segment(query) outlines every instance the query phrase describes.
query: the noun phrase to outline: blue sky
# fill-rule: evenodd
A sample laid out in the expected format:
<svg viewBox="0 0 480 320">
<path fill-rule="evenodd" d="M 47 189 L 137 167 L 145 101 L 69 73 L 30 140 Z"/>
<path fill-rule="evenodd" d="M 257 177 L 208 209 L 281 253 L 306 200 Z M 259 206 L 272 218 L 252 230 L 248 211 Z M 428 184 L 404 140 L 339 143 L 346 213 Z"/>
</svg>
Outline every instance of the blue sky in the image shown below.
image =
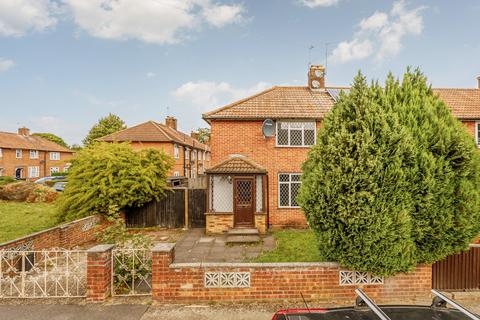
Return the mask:
<svg viewBox="0 0 480 320">
<path fill-rule="evenodd" d="M 408 65 L 420 66 L 435 87 L 476 87 L 475 77 L 480 74 L 480 35 L 477 30 L 480 13 L 480 1 L 427 0 L 423 1 L 346 0 L 109 0 L 0 0 L 0 131 L 14 131 L 20 126 L 26 126 L 35 132 L 50 132 L 60 135 L 69 143 L 79 143 L 98 118 L 111 112 L 117 114 L 130 125 L 149 120 L 162 121 L 168 113 L 179 118 L 179 128 L 187 132 L 205 124 L 200 114 L 274 85 L 305 85 L 309 48 L 312 44 L 311 63 L 324 63 L 325 43 L 329 43 L 327 85 L 348 85 L 360 68 L 369 78 L 383 79 L 389 70 L 400 76 Z"/>
</svg>

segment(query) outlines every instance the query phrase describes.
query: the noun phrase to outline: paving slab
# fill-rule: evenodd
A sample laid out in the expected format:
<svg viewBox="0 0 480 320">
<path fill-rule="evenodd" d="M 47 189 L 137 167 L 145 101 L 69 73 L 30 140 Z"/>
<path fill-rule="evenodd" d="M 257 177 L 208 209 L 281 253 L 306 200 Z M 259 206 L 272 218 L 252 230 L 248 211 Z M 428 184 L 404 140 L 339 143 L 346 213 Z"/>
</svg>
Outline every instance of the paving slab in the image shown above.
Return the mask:
<svg viewBox="0 0 480 320">
<path fill-rule="evenodd" d="M 148 305 L 133 305 L 129 304 L 113 305 L 101 305 L 97 304 L 79 305 L 68 305 L 50 304 L 44 305 L 37 304 L 33 305 L 0 305 L 0 319 L 5 320 L 40 320 L 44 319 L 53 320 L 140 320 L 149 307 Z"/>
</svg>

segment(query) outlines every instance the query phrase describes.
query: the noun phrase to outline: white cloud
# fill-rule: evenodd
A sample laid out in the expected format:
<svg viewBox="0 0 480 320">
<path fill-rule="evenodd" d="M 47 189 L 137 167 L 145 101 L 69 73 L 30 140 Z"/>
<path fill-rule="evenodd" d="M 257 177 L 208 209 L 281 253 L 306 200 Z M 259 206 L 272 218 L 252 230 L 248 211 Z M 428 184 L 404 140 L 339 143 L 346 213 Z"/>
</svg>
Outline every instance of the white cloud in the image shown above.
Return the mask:
<svg viewBox="0 0 480 320">
<path fill-rule="evenodd" d="M 147 72 L 146 75 L 148 78 L 152 78 L 157 76 L 157 74 L 153 72 Z"/>
<path fill-rule="evenodd" d="M 203 110 L 209 110 L 215 107 L 236 101 L 252 94 L 257 93 L 270 87 L 270 84 L 263 82 L 259 82 L 253 86 L 248 88 L 237 88 L 226 82 L 197 81 L 199 82 L 188 82 L 179 87 L 172 93 L 174 97 L 181 101 L 193 103 L 192 105 L 199 107 Z"/>
<path fill-rule="evenodd" d="M 149 43 L 167 44 L 176 43 L 186 38 L 186 32 L 197 29 L 204 24 L 220 27 L 232 23 L 237 23 L 242 20 L 243 6 L 238 4 L 230 5 L 224 5 L 208 0 L 91 0 L 66 0 L 73 14 L 76 24 L 91 35 L 99 38 L 120 40 L 137 39 Z"/>
<path fill-rule="evenodd" d="M 300 0 L 300 3 L 306 6 L 311 8 L 322 7 L 326 7 L 335 5 L 341 0 Z"/>
<path fill-rule="evenodd" d="M 373 51 L 373 46 L 370 40 L 361 40 L 355 39 L 349 42 L 342 42 L 333 50 L 332 54 L 334 58 L 333 60 L 336 62 L 344 63 L 352 60 L 356 60 L 363 59 L 371 55 Z"/>
<path fill-rule="evenodd" d="M 15 66 L 15 62 L 14 61 L 10 59 L 6 59 L 0 58 L 0 72 L 6 71 L 11 68 Z"/>
<path fill-rule="evenodd" d="M 243 6 L 239 5 L 210 5 L 206 7 L 202 11 L 203 16 L 208 23 L 216 27 L 222 27 L 227 24 L 232 23 L 237 23 L 242 21 L 243 19 L 242 13 L 244 12 Z"/>
<path fill-rule="evenodd" d="M 59 11 L 59 5 L 53 1 L 47 0 L 0 0 L 0 36 L 13 37 L 20 37 L 31 31 L 43 31 L 56 25 L 57 21 L 56 15 Z"/>
<path fill-rule="evenodd" d="M 361 20 L 357 27 L 358 30 L 354 33 L 353 39 L 349 41 L 343 41 L 332 51 L 331 58 L 333 62 L 342 63 L 351 61 L 364 59 L 374 55 L 375 59 L 380 60 L 397 55 L 403 47 L 402 42 L 406 36 L 411 35 L 416 36 L 421 34 L 423 30 L 423 18 L 420 12 L 426 7 L 422 6 L 407 10 L 405 0 L 399 0 L 394 3 L 392 8 L 389 13 L 381 12 L 376 12 L 369 17 Z"/>
</svg>

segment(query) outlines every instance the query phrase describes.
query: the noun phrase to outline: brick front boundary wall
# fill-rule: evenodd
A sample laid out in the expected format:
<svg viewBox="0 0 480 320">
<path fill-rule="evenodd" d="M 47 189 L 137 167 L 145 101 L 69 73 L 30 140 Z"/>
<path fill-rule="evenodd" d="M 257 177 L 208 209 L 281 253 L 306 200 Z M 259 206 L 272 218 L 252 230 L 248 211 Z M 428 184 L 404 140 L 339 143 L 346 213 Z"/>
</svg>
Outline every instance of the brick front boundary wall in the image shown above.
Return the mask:
<svg viewBox="0 0 480 320">
<path fill-rule="evenodd" d="M 104 227 L 108 224 L 98 216 L 90 216 L 48 229 L 0 244 L 0 250 L 23 250 L 30 251 L 35 250 L 37 251 L 45 249 L 58 248 L 70 249 L 76 246 L 95 240 L 95 235 L 99 229 Z"/>
<path fill-rule="evenodd" d="M 339 271 L 343 269 L 336 263 L 189 263 L 174 264 L 174 244 L 160 244 L 153 249 L 152 274 L 152 293 L 153 299 L 159 302 L 172 303 L 222 301 L 234 302 L 247 301 L 283 301 L 288 300 L 297 301 L 301 300 L 301 293 L 306 299 L 321 302 L 339 304 L 352 304 L 355 299 L 354 289 L 360 286 L 371 298 L 380 303 L 394 303 L 419 302 L 429 301 L 430 297 L 432 269 L 430 265 L 419 265 L 414 271 L 407 274 L 401 274 L 384 279 L 384 284 L 368 285 L 339 285 Z M 206 272 L 234 273 L 241 272 L 250 272 L 250 286 L 245 288 L 205 288 L 205 276 Z"/>
</svg>

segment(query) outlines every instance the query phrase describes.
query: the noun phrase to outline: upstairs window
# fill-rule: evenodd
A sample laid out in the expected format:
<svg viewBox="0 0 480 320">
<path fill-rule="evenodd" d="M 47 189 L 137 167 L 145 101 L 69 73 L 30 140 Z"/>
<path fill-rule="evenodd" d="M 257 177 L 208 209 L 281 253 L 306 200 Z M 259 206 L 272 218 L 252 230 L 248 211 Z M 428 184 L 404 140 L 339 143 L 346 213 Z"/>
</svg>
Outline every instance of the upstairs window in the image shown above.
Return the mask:
<svg viewBox="0 0 480 320">
<path fill-rule="evenodd" d="M 189 157 L 190 153 L 190 149 L 188 148 L 186 148 L 185 151 L 185 159 L 188 160 L 189 160 L 190 156 Z"/>
<path fill-rule="evenodd" d="M 195 150 L 193 150 L 192 153 L 192 160 L 195 161 L 196 159 L 196 155 L 197 151 Z"/>
<path fill-rule="evenodd" d="M 304 122 L 282 121 L 277 121 L 276 132 L 276 136 L 277 146 L 285 146 L 302 147 L 311 146 L 315 144 L 316 129 L 316 124 L 314 121 Z"/>
<path fill-rule="evenodd" d="M 179 159 L 179 148 L 177 144 L 174 144 L 174 157 L 175 159 Z"/>
<path fill-rule="evenodd" d="M 3 157 L 3 152 L 1 147 L 0 150 L 0 157 Z"/>
<path fill-rule="evenodd" d="M 279 181 L 278 180 L 279 196 L 279 208 L 298 208 L 299 206 L 296 200 L 300 189 L 301 183 L 301 173 L 283 173 L 278 175 Z"/>
<path fill-rule="evenodd" d="M 50 160 L 60 160 L 60 153 L 58 152 L 50 152 Z"/>
<path fill-rule="evenodd" d="M 39 157 L 39 151 L 37 150 L 30 150 L 30 159 L 38 159 Z"/>
<path fill-rule="evenodd" d="M 22 158 L 22 150 L 20 149 L 16 149 L 16 158 L 18 159 Z"/>
</svg>

